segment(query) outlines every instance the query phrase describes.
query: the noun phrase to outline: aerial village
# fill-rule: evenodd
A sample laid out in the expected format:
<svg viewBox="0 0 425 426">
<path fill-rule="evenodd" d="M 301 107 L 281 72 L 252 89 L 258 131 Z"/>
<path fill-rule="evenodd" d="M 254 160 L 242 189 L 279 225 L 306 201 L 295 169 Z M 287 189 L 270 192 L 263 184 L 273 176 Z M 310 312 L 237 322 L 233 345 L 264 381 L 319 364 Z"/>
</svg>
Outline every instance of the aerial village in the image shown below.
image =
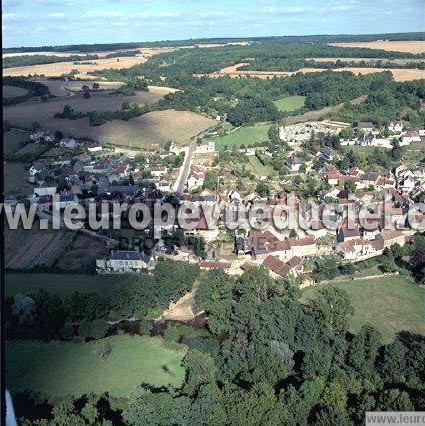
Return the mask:
<svg viewBox="0 0 425 426">
<path fill-rule="evenodd" d="M 291 274 L 298 279 L 301 287 L 315 283 L 308 273 L 312 259 L 333 254 L 338 256 L 342 262 L 356 262 L 382 255 L 385 249 L 396 243 L 404 246 L 415 231 L 407 226 L 407 211 L 412 202 L 425 202 L 425 166 L 401 164 L 394 169 L 380 173 L 355 167 L 337 167 L 340 151 L 327 146 L 318 152 L 308 152 L 305 148 L 312 136 L 320 132 L 339 138 L 340 146 L 351 146 L 391 148 L 395 138 L 401 147 L 420 141 L 425 135 L 424 129 L 405 129 L 404 122 L 391 122 L 380 128 L 371 122 L 360 122 L 353 125 L 338 122 L 314 121 L 279 127 L 279 142 L 273 147 L 259 143 L 254 146 L 241 147 L 234 152 L 239 158 L 255 156 L 274 158 L 285 147 L 286 159 L 285 169 L 290 177 L 313 176 L 324 184 L 315 201 L 321 206 L 330 201 L 338 203 L 342 208 L 336 229 L 328 229 L 318 220 L 308 229 L 298 228 L 280 231 L 266 221 L 261 230 L 251 228 L 247 222 L 241 222 L 238 229 L 230 231 L 224 227 L 224 215 L 219 215 L 215 227 L 208 227 L 203 213 L 195 230 L 179 230 L 177 225 L 162 229 L 161 237 L 155 239 L 149 248 L 131 243 L 142 234 L 144 239 L 153 230 L 133 231 L 133 237 L 123 239 L 112 231 L 91 230 L 86 227 L 79 231 L 101 240 L 110 250 L 109 256 L 96 259 L 96 272 L 101 274 L 136 273 L 153 268 L 158 257 L 199 263 L 202 270 L 221 268 L 230 274 L 242 274 L 246 269 L 262 265 L 275 277 Z M 86 210 L 94 204 L 100 208 L 101 203 L 108 203 L 111 207 L 107 214 L 111 220 L 113 203 L 170 203 L 177 207 L 183 203 L 213 208 L 219 204 L 235 210 L 242 205 L 247 211 L 256 203 L 263 203 L 272 211 L 275 207 L 287 203 L 289 194 L 279 188 L 279 181 L 273 181 L 267 194 L 247 190 L 239 185 L 232 186 L 230 175 L 226 175 L 220 153 L 214 142 L 215 131 L 194 139 L 189 147 L 176 146 L 171 140 L 162 150 L 139 150 L 111 147 L 103 143 L 65 137 L 47 129 L 35 128 L 28 136 L 28 144 L 48 145 L 55 154 L 35 161 L 28 170 L 29 193 L 6 194 L 6 203 L 13 208 L 19 200 L 37 204 L 37 213 L 40 218 L 50 218 L 52 197 L 57 194 L 61 210 L 71 203 L 81 203 Z M 384 220 L 381 216 L 375 229 L 369 230 L 358 226 L 349 230 L 346 209 L 350 204 L 358 218 L 364 204 L 372 205 L 382 213 L 383 203 L 390 201 L 391 229 L 384 229 Z M 292 209 L 301 209 L 306 200 L 296 192 Z M 268 176 L 257 176 L 258 182 L 269 182 Z"/>
</svg>

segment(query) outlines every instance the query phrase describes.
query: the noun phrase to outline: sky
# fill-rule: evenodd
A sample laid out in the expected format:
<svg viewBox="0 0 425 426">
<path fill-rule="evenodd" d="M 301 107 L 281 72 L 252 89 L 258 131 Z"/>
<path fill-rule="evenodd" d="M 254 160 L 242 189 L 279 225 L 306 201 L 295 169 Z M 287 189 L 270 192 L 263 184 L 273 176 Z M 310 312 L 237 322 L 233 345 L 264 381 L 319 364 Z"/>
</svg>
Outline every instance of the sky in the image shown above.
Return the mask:
<svg viewBox="0 0 425 426">
<path fill-rule="evenodd" d="M 119 0 L 3 0 L 3 47 L 122 42 L 131 42 L 216 37 L 234 37 L 325 34 L 364 34 L 392 32 L 413 32 L 425 30 L 425 0 L 255 0 Z"/>
</svg>

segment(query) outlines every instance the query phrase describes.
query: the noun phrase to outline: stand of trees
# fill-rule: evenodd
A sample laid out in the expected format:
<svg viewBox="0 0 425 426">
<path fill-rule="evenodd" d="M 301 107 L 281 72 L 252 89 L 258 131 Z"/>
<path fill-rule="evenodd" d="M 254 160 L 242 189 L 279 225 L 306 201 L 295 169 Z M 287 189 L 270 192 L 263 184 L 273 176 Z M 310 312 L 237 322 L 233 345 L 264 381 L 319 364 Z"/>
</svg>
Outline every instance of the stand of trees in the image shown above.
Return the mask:
<svg viewBox="0 0 425 426">
<path fill-rule="evenodd" d="M 270 278 L 266 270 L 254 268 L 237 278 L 228 275 L 221 270 L 211 271 L 201 278 L 195 297 L 195 310 L 206 310 L 208 332 L 196 333 L 185 339 L 188 350 L 183 362 L 186 369 L 186 379 L 180 388 L 157 388 L 143 383 L 126 399 L 123 411 L 111 410 L 112 405 L 107 396 L 91 396 L 81 402 L 66 398 L 44 408 L 43 417 L 58 423 L 64 414 L 78 418 L 112 421 L 116 424 L 139 425 L 188 425 L 195 424 L 218 425 L 274 424 L 363 425 L 365 411 L 383 410 L 408 411 L 423 409 L 425 402 L 425 337 L 405 332 L 400 333 L 393 342 L 384 345 L 380 333 L 371 326 L 363 326 L 356 336 L 348 332 L 348 321 L 353 311 L 346 292 L 328 286 L 320 290 L 315 300 L 306 305 L 299 302 L 299 291 L 287 280 L 275 280 Z M 180 342 L 181 331 L 175 328 L 166 334 Z M 26 395 L 19 395 L 21 405 L 29 405 L 33 400 Z M 160 274 L 163 279 L 174 280 L 164 269 Z M 25 412 L 34 419 L 35 410 L 29 413 L 28 407 Z M 34 424 L 45 424 L 40 420 Z"/>
</svg>

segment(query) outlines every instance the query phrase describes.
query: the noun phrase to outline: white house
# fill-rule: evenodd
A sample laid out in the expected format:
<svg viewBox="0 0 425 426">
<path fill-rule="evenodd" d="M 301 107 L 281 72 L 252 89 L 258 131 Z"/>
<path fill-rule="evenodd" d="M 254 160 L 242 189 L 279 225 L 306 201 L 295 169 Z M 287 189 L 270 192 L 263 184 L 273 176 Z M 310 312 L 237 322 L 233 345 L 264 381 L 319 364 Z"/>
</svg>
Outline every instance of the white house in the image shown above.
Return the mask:
<svg viewBox="0 0 425 426">
<path fill-rule="evenodd" d="M 45 164 L 39 161 L 37 161 L 33 163 L 30 168 L 29 171 L 30 176 L 34 176 L 42 172 L 45 168 Z"/>
<path fill-rule="evenodd" d="M 409 144 L 413 142 L 420 142 L 421 140 L 421 138 L 419 134 L 419 131 L 415 130 L 413 130 L 407 132 L 401 136 L 401 145 L 405 145 Z"/>
<path fill-rule="evenodd" d="M 53 195 L 57 192 L 57 188 L 55 184 L 48 184 L 44 183 L 36 187 L 34 187 L 33 191 L 34 195 L 39 197 L 44 196 Z"/>
<path fill-rule="evenodd" d="M 74 138 L 65 137 L 61 139 L 59 143 L 60 147 L 64 148 L 71 149 L 75 148 L 77 146 L 76 142 Z"/>
<path fill-rule="evenodd" d="M 102 146 L 90 146 L 92 147 L 88 147 L 88 151 L 91 152 L 98 152 L 102 151 L 103 147 L 102 149 Z"/>
<path fill-rule="evenodd" d="M 374 131 L 375 130 L 375 126 L 374 123 L 370 122 L 359 122 L 358 125 L 358 129 L 366 133 L 370 133 Z"/>
<path fill-rule="evenodd" d="M 141 272 L 143 269 L 148 267 L 148 263 L 146 259 L 145 260 L 140 252 L 134 251 L 117 250 L 112 252 L 112 254 L 109 259 L 96 259 L 96 269 L 98 273 L 117 273 L 121 272 L 128 273 Z"/>
<path fill-rule="evenodd" d="M 287 163 L 289 169 L 293 172 L 297 172 L 299 171 L 302 164 L 302 163 L 298 158 L 294 157 L 293 157 L 289 159 Z"/>
<path fill-rule="evenodd" d="M 402 122 L 398 121 L 391 121 L 388 126 L 387 129 L 391 132 L 395 133 L 399 133 L 402 131 L 403 127 L 403 126 Z"/>
<path fill-rule="evenodd" d="M 164 165 L 159 165 L 157 166 L 153 166 L 149 168 L 150 173 L 151 171 L 152 176 L 159 177 L 160 177 L 164 176 L 167 172 L 168 168 Z"/>
</svg>

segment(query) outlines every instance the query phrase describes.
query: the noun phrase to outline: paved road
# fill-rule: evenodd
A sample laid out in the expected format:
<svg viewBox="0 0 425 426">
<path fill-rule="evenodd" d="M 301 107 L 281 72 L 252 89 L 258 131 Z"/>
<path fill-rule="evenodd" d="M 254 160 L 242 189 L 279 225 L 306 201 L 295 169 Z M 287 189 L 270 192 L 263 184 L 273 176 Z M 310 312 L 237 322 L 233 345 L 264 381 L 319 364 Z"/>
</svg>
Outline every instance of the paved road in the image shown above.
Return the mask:
<svg viewBox="0 0 425 426">
<path fill-rule="evenodd" d="M 208 129 L 198 134 L 195 138 L 193 138 L 186 152 L 184 162 L 179 172 L 176 184 L 174 186 L 175 193 L 182 194 L 185 188 L 185 183 L 189 176 L 193 155 L 196 149 L 197 144 L 197 140 L 204 137 L 208 130 Z"/>
</svg>

